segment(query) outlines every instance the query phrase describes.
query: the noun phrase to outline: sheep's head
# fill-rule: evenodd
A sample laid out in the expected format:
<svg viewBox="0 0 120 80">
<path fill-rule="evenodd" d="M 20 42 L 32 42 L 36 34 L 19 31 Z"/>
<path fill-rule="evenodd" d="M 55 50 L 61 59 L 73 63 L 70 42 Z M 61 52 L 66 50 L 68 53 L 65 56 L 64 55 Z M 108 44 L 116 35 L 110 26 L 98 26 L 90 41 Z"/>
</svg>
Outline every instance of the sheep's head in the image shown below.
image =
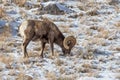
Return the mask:
<svg viewBox="0 0 120 80">
<path fill-rule="evenodd" d="M 63 42 L 64 48 L 62 50 L 64 54 L 70 54 L 72 48 L 75 46 L 76 42 L 76 38 L 73 36 L 69 36 L 65 38 Z"/>
</svg>

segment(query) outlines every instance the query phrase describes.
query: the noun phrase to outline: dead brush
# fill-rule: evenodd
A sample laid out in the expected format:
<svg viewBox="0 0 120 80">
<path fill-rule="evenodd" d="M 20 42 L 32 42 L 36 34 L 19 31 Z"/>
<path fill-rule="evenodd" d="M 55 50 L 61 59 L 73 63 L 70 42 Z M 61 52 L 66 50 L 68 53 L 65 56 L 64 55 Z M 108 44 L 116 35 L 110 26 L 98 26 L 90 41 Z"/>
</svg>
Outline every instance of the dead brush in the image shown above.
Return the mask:
<svg viewBox="0 0 120 80">
<path fill-rule="evenodd" d="M 116 78 L 118 80 L 120 80 L 120 75 L 118 74 L 117 73 Z"/>
<path fill-rule="evenodd" d="M 5 26 L 3 30 L 4 31 L 0 33 L 0 37 L 1 35 L 0 40 L 0 49 L 2 50 L 7 46 L 6 42 L 9 36 L 10 37 L 11 36 L 10 32 L 10 28 L 7 26 Z"/>
<path fill-rule="evenodd" d="M 53 72 L 47 72 L 45 76 L 48 80 L 56 80 L 57 78 L 55 73 Z"/>
<path fill-rule="evenodd" d="M 93 0 L 82 0 L 80 1 L 81 3 L 80 2 L 81 6 L 79 6 L 79 10 L 80 9 L 85 11 L 90 9 L 88 8 L 93 8 L 97 6 L 98 4 Z"/>
<path fill-rule="evenodd" d="M 94 39 L 92 38 L 89 39 L 89 41 L 92 45 L 93 44 L 99 45 L 106 46 L 108 45 L 106 40 L 103 38 L 99 38 L 95 36 L 94 35 Z"/>
<path fill-rule="evenodd" d="M 78 71 L 80 73 L 87 73 L 91 72 L 90 68 L 79 68 Z"/>
<path fill-rule="evenodd" d="M 6 64 L 8 64 L 12 62 L 13 62 L 14 58 L 13 60 L 13 57 L 6 56 L 2 54 L 0 56 L 0 62 L 2 62 Z"/>
<path fill-rule="evenodd" d="M 12 76 L 16 76 L 17 74 L 16 70 L 14 69 L 13 69 L 9 71 L 8 75 Z"/>
<path fill-rule="evenodd" d="M 70 33 L 69 28 L 64 28 L 63 31 L 63 33 Z"/>
<path fill-rule="evenodd" d="M 82 67 L 87 68 L 92 68 L 92 65 L 89 63 L 84 63 L 83 62 Z"/>
<path fill-rule="evenodd" d="M 116 50 L 119 51 L 120 51 L 120 47 L 116 47 Z"/>
<path fill-rule="evenodd" d="M 64 63 L 62 60 L 58 59 L 55 61 L 55 63 L 58 67 L 59 66 L 63 65 Z"/>
<path fill-rule="evenodd" d="M 33 78 L 31 76 L 27 75 L 23 72 L 22 72 L 18 74 L 16 80 L 33 80 Z"/>
<path fill-rule="evenodd" d="M 114 25 L 119 28 L 120 26 L 120 20 L 118 23 L 117 21 Z"/>
<path fill-rule="evenodd" d="M 9 6 L 11 2 L 11 0 L 3 0 L 0 2 L 6 6 Z"/>
<path fill-rule="evenodd" d="M 24 10 L 20 10 L 19 14 L 20 13 L 23 19 L 24 17 L 26 19 L 27 18 L 27 14 Z"/>
<path fill-rule="evenodd" d="M 104 30 L 99 32 L 98 31 L 98 35 L 97 33 L 94 37 L 98 38 L 102 38 L 107 39 L 109 37 L 110 31 L 108 30 Z"/>
<path fill-rule="evenodd" d="M 61 76 L 56 79 L 58 80 L 76 80 L 76 77 L 73 75 L 63 75 L 65 76 Z"/>
<path fill-rule="evenodd" d="M 86 53 L 82 55 L 83 59 L 93 59 L 94 57 L 94 56 L 93 52 L 90 52 Z"/>
<path fill-rule="evenodd" d="M 1 6 L 0 8 L 0 18 L 4 17 L 5 15 L 5 11 Z"/>
<path fill-rule="evenodd" d="M 23 7 L 25 4 L 27 0 L 13 0 L 14 3 L 21 7 Z"/>
<path fill-rule="evenodd" d="M 81 57 L 81 58 L 86 59 L 93 59 L 94 57 L 94 52 L 93 54 L 94 50 L 94 49 L 91 44 L 92 44 L 89 40 L 88 41 L 84 41 L 82 44 L 83 47 L 84 45 L 84 48 L 81 48 L 81 49 L 79 53 Z"/>
<path fill-rule="evenodd" d="M 65 68 L 64 67 L 60 67 L 59 69 L 61 74 L 64 74 L 65 72 Z"/>
<path fill-rule="evenodd" d="M 120 3 L 120 1 L 118 0 L 110 0 L 109 4 L 112 5 L 118 5 L 116 4 Z"/>
<path fill-rule="evenodd" d="M 86 74 L 87 77 L 94 77 L 98 78 L 101 77 L 97 71 L 95 72 L 91 72 Z"/>
<path fill-rule="evenodd" d="M 35 52 L 34 53 L 31 49 L 31 51 L 28 51 L 30 57 L 38 57 L 39 55 L 39 53 Z"/>
<path fill-rule="evenodd" d="M 86 13 L 87 15 L 94 16 L 98 15 L 98 13 L 97 9 L 91 9 L 93 10 L 88 10 Z"/>
<path fill-rule="evenodd" d="M 3 7 L 0 7 L 0 18 L 4 20 L 10 21 L 14 19 L 10 18 L 12 17 L 8 15 L 6 13 L 7 8 Z"/>
</svg>

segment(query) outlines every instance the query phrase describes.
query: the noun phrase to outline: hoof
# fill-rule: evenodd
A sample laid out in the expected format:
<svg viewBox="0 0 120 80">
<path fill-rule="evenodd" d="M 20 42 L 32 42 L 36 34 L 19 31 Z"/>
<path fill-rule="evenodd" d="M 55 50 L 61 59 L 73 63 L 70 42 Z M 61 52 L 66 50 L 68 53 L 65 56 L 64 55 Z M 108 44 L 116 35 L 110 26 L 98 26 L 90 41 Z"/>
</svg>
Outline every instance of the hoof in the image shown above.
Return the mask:
<svg viewBox="0 0 120 80">
<path fill-rule="evenodd" d="M 70 56 L 74 56 L 71 52 Z"/>
<path fill-rule="evenodd" d="M 64 54 L 59 54 L 59 56 L 64 56 Z"/>
<path fill-rule="evenodd" d="M 44 56 L 42 55 L 40 55 L 39 58 L 44 58 Z"/>
</svg>

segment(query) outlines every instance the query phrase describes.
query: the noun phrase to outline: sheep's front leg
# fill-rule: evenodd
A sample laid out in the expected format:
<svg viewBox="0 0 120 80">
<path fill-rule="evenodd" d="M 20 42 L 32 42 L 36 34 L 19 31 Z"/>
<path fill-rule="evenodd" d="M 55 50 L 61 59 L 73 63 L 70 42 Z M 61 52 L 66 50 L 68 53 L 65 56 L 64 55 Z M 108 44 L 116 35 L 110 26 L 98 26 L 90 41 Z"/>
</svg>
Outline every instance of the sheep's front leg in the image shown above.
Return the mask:
<svg viewBox="0 0 120 80">
<path fill-rule="evenodd" d="M 43 56 L 43 52 L 45 47 L 46 42 L 41 41 L 41 56 L 43 59 L 44 54 Z"/>
<path fill-rule="evenodd" d="M 53 46 L 54 40 L 54 35 L 53 37 L 54 33 L 51 33 L 50 36 L 50 40 L 49 41 L 51 49 L 52 55 L 53 57 L 54 55 L 54 44 Z"/>
<path fill-rule="evenodd" d="M 50 42 L 51 52 L 52 52 L 52 56 L 54 56 L 54 47 L 53 42 Z"/>
<path fill-rule="evenodd" d="M 51 39 L 49 43 L 50 43 L 51 50 L 52 54 L 53 57 L 54 55 L 54 49 L 53 40 L 55 39 Z"/>
</svg>

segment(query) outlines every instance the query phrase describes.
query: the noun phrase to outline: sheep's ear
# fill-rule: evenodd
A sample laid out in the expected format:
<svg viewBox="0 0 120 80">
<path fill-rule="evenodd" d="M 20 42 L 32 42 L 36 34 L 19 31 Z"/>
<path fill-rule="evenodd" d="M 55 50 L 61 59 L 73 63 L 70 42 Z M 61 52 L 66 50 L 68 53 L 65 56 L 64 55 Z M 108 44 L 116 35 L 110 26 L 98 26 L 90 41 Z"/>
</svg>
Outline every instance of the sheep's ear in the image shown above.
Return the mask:
<svg viewBox="0 0 120 80">
<path fill-rule="evenodd" d="M 76 43 L 76 38 L 73 36 L 69 36 L 65 38 L 63 42 L 63 44 L 66 49 L 70 49 L 73 48 Z"/>
</svg>

